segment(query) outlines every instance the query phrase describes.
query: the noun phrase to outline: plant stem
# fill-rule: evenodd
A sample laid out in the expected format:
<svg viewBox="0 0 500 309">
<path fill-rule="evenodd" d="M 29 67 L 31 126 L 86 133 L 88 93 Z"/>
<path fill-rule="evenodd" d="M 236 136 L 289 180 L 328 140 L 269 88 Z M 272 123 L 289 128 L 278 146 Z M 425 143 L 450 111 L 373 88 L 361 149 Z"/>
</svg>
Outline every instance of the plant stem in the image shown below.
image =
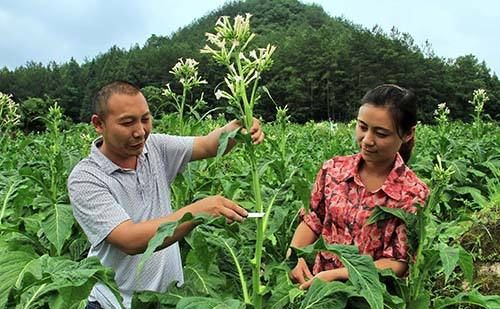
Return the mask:
<svg viewBox="0 0 500 309">
<path fill-rule="evenodd" d="M 226 247 L 230 253 L 233 259 L 238 272 L 242 289 L 245 303 L 251 303 L 247 288 L 246 281 L 243 274 L 242 269 L 238 260 L 234 252 L 227 242 L 224 239 L 223 242 Z"/>
<path fill-rule="evenodd" d="M 2 204 L 2 208 L 0 214 L 0 224 L 4 216 L 7 206 L 7 204 L 9 200 L 13 194 L 16 186 L 19 185 L 20 182 L 12 182 L 9 187 L 5 195 L 5 197 Z"/>
<path fill-rule="evenodd" d="M 410 278 L 411 276 L 410 284 L 412 284 L 410 288 L 410 296 L 412 300 L 416 300 L 420 295 L 423 288 L 423 285 L 427 279 L 428 274 L 420 271 L 424 264 L 430 262 L 425 260 L 423 253 L 424 246 L 431 247 L 433 243 L 426 243 L 428 221 L 433 209 L 439 200 L 442 190 L 442 184 L 436 183 L 435 185 L 436 191 L 430 195 L 428 201 L 423 209 L 419 210 L 419 214 L 421 217 L 419 220 L 418 232 L 419 234 L 417 251 L 415 255 L 415 264 L 411 272 Z"/>
<path fill-rule="evenodd" d="M 237 67 L 238 73 L 240 79 L 238 82 L 238 88 L 242 87 L 241 88 L 241 98 L 243 102 L 244 110 L 244 118 L 245 116 L 244 125 L 249 133 L 253 123 L 253 101 L 249 102 L 247 96 L 244 79 L 245 78 L 239 57 L 237 57 L 236 60 Z"/>
<path fill-rule="evenodd" d="M 261 284 L 260 279 L 261 260 L 262 256 L 262 250 L 264 238 L 263 219 L 258 217 L 257 222 L 257 229 L 255 253 L 253 260 L 252 267 L 253 265 L 252 272 L 253 302 L 254 308 L 258 309 L 262 308 L 262 295 L 260 289 Z M 259 178 L 258 175 L 257 162 L 253 147 L 250 142 L 248 145 L 247 150 L 250 156 L 251 167 L 252 173 L 252 188 L 253 188 L 256 206 L 256 210 L 259 212 L 263 212 L 263 206 L 261 194 Z"/>
<path fill-rule="evenodd" d="M 187 94 L 187 90 L 184 86 L 183 88 L 183 91 L 181 103 L 178 110 L 178 118 L 180 129 L 181 135 L 183 135 L 185 134 L 184 129 L 185 131 L 184 124 L 184 118 L 183 120 L 184 108 Z"/>
</svg>

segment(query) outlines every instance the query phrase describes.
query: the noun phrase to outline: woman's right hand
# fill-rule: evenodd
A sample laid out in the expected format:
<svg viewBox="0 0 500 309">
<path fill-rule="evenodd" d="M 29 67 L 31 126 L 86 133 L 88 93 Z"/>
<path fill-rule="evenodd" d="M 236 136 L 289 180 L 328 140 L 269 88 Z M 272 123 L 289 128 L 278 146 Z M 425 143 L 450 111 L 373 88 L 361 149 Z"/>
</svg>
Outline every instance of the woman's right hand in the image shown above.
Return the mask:
<svg viewBox="0 0 500 309">
<path fill-rule="evenodd" d="M 309 268 L 306 262 L 303 258 L 299 258 L 296 266 L 290 271 L 289 275 L 292 281 L 296 283 L 302 284 L 309 280 L 310 280 L 314 277 L 309 269 Z"/>
</svg>

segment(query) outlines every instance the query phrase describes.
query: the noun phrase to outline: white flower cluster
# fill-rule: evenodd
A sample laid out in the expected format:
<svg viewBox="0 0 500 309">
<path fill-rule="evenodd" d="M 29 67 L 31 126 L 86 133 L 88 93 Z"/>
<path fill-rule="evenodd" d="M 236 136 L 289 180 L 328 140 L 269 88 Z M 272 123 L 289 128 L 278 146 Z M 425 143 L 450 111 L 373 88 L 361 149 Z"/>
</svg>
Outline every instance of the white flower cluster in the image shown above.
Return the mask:
<svg viewBox="0 0 500 309">
<path fill-rule="evenodd" d="M 12 100 L 11 95 L 3 94 L 5 93 L 0 92 L 0 127 L 4 133 L 5 132 L 8 131 L 16 126 L 20 123 L 20 119 L 21 117 L 18 110 L 18 105 Z"/>
<path fill-rule="evenodd" d="M 184 58 L 180 58 L 179 60 L 169 72 L 175 76 L 187 91 L 191 89 L 202 84 L 207 84 L 207 81 L 198 76 L 198 62 L 193 59 L 187 58 L 184 62 Z M 169 84 L 166 84 L 167 89 L 164 90 L 164 94 L 168 97 L 172 95 L 172 92 Z"/>
<path fill-rule="evenodd" d="M 246 13 L 245 17 L 239 15 L 234 18 L 234 22 L 232 25 L 228 16 L 223 16 L 218 19 L 215 29 L 216 34 L 206 33 L 208 44 L 199 52 L 203 53 L 212 54 L 213 58 L 218 62 L 225 65 L 230 66 L 232 57 L 238 57 L 243 67 L 242 70 L 253 68 L 257 71 L 261 72 L 269 68 L 272 63 L 271 57 L 276 48 L 268 44 L 266 48 L 260 48 L 249 52 L 248 58 L 243 52 L 251 41 L 256 35 L 250 31 L 250 20 L 251 14 Z"/>
<path fill-rule="evenodd" d="M 250 29 L 250 20 L 251 14 L 246 13 L 245 17 L 239 15 L 234 18 L 234 22 L 232 25 L 228 16 L 222 16 L 217 20 L 215 28 L 215 34 L 210 33 L 206 33 L 208 43 L 213 45 L 213 48 L 207 44 L 201 51 L 201 53 L 205 53 L 212 54 L 215 60 L 218 62 L 226 65 L 230 65 L 234 50 L 244 50 L 250 41 L 254 38 L 255 34 L 252 33 Z"/>
<path fill-rule="evenodd" d="M 477 114 L 481 114 L 484 108 L 484 104 L 489 100 L 489 98 L 486 92 L 486 90 L 482 89 L 475 89 L 473 93 L 473 100 L 468 102 L 471 103 L 474 107 L 475 113 Z"/>
<path fill-rule="evenodd" d="M 446 105 L 446 102 L 444 102 L 439 104 L 438 103 L 438 108 L 434 111 L 434 115 L 438 116 L 439 115 L 443 114 L 444 115 L 448 115 L 450 114 L 450 110 L 449 109 Z"/>
<path fill-rule="evenodd" d="M 434 166 L 433 170 L 433 174 L 432 178 L 439 183 L 444 184 L 448 183 L 451 177 L 455 172 L 452 165 L 448 166 L 446 169 L 443 167 L 443 163 L 441 158 L 440 155 L 436 155 L 437 162 Z"/>
<path fill-rule="evenodd" d="M 444 102 L 437 105 L 437 109 L 435 110 L 434 111 L 435 120 L 439 123 L 443 124 L 447 122 L 448 120 L 448 115 L 450 114 L 450 110 L 449 109 L 446 105 L 446 102 Z"/>
<path fill-rule="evenodd" d="M 216 24 L 215 33 L 206 33 L 207 39 L 207 44 L 200 52 L 210 54 L 217 63 L 225 65 L 229 71 L 227 75 L 224 79 L 227 89 L 225 90 L 218 89 L 215 93 L 217 99 L 223 98 L 228 100 L 230 104 L 237 108 L 245 117 L 247 122 L 251 120 L 251 115 L 255 104 L 260 97 L 256 91 L 262 72 L 269 69 L 272 64 L 272 56 L 277 47 L 268 44 L 265 48 L 259 48 L 246 52 L 247 47 L 255 36 L 251 31 L 250 26 L 250 20 L 251 14 L 246 14 L 244 17 L 239 15 L 234 18 L 233 24 L 228 16 L 224 16 L 219 18 Z"/>
</svg>

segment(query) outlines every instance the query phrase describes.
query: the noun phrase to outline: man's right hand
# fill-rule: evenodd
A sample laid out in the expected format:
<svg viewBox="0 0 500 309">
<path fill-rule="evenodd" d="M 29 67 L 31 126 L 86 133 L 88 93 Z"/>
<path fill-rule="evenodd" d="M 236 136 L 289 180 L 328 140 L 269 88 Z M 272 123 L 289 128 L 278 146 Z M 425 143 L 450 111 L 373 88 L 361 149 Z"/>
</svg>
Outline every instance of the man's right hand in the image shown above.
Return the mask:
<svg viewBox="0 0 500 309">
<path fill-rule="evenodd" d="M 309 268 L 306 262 L 303 258 L 299 258 L 297 264 L 294 269 L 290 271 L 289 275 L 292 280 L 292 281 L 297 283 L 302 284 L 309 280 L 310 280 L 314 277 L 309 269 Z"/>
<path fill-rule="evenodd" d="M 188 206 L 189 207 L 188 211 L 194 214 L 205 213 L 215 217 L 219 216 L 223 216 L 227 218 L 229 224 L 235 221 L 242 222 L 248 214 L 246 210 L 230 200 L 221 196 L 217 195 L 218 196 L 211 196 L 200 200 Z"/>
</svg>

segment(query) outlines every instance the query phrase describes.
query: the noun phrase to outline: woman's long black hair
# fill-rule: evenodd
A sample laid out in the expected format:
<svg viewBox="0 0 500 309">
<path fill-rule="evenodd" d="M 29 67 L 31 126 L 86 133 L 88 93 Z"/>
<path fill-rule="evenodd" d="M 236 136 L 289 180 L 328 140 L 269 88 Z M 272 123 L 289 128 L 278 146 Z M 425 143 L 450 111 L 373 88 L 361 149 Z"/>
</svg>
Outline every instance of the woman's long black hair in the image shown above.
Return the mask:
<svg viewBox="0 0 500 309">
<path fill-rule="evenodd" d="M 380 107 L 387 107 L 391 115 L 398 133 L 399 137 L 409 134 L 414 126 L 417 124 L 417 116 L 416 97 L 413 92 L 399 86 L 392 84 L 383 84 L 368 91 L 361 100 L 361 105 L 368 104 Z M 409 141 L 402 144 L 399 150 L 399 153 L 406 164 L 410 159 L 412 150 L 415 144 L 415 135 Z"/>
</svg>

